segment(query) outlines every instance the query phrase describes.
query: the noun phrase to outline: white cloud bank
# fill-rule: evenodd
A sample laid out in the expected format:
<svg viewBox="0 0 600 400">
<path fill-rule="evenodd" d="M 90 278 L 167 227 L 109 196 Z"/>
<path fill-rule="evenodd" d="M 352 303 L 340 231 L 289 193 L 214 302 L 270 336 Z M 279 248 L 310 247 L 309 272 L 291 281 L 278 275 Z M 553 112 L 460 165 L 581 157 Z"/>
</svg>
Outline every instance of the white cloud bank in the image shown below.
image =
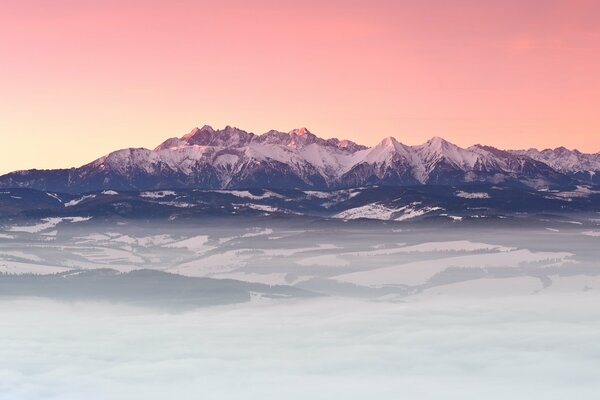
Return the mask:
<svg viewBox="0 0 600 400">
<path fill-rule="evenodd" d="M 598 293 L 586 293 L 469 300 L 449 297 L 404 303 L 374 303 L 329 298 L 312 301 L 220 307 L 181 313 L 163 313 L 120 306 L 85 303 L 71 304 L 37 300 L 0 301 L 0 400 L 43 399 L 79 400 L 228 399 L 385 399 L 574 399 L 597 398 L 600 391 L 600 310 Z"/>
</svg>

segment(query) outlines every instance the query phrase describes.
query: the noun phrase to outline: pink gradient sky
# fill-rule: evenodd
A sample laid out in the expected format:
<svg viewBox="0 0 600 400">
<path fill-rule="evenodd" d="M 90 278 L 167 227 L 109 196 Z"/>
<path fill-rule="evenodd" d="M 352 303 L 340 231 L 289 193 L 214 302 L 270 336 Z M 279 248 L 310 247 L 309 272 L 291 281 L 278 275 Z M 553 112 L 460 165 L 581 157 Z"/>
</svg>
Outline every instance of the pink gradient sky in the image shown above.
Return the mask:
<svg viewBox="0 0 600 400">
<path fill-rule="evenodd" d="M 589 152 L 600 151 L 600 1 L 569 0 L 405 1 L 177 1 L 5 0 L 0 2 L 0 173 L 27 168 L 50 168 L 80 165 L 119 147 L 153 147 L 169 136 L 179 136 L 204 123 L 219 127 L 230 124 L 259 134 L 270 129 L 287 130 L 304 125 L 319 136 L 347 138 L 370 145 L 391 134 L 407 144 L 421 143 L 433 136 L 442 136 L 462 146 L 483 143 L 505 148 L 552 147 L 563 145 Z"/>
</svg>

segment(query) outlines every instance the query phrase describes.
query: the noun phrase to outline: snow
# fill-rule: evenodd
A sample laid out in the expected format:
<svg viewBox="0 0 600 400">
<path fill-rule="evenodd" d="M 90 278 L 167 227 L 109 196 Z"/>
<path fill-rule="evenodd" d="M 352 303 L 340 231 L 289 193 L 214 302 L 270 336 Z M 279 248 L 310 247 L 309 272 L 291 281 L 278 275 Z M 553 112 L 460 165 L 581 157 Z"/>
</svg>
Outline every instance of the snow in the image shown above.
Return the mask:
<svg viewBox="0 0 600 400">
<path fill-rule="evenodd" d="M 242 198 L 246 198 L 254 200 L 261 200 L 271 198 L 283 198 L 283 196 L 276 193 L 270 191 L 266 191 L 260 195 L 255 195 L 246 190 L 242 191 L 243 190 L 214 190 L 213 192 L 223 194 L 227 194 Z"/>
<path fill-rule="evenodd" d="M 110 236 L 102 234 L 96 233 L 92 234 L 77 237 L 74 239 L 85 241 L 102 241 L 111 240 Z"/>
<path fill-rule="evenodd" d="M 86 200 L 95 198 L 97 196 L 92 194 L 93 195 L 85 195 L 77 199 L 72 200 L 64 204 L 65 207 L 68 207 L 75 206 Z"/>
<path fill-rule="evenodd" d="M 434 211 L 443 210 L 439 207 L 430 207 L 416 208 L 416 204 L 413 204 L 397 208 L 393 208 L 377 203 L 373 203 L 343 211 L 334 215 L 333 218 L 344 219 L 365 219 L 388 220 L 402 221 L 418 217 Z"/>
<path fill-rule="evenodd" d="M 392 209 L 380 204 L 374 203 L 346 210 L 334 215 L 333 218 L 348 219 L 356 219 L 363 218 L 367 219 L 390 220 L 392 216 L 398 210 Z"/>
<path fill-rule="evenodd" d="M 546 164 L 560 172 L 572 172 L 570 173 L 581 172 L 586 173 L 593 177 L 596 172 L 600 170 L 600 154 L 589 154 L 581 153 L 577 151 L 559 147 L 555 149 L 547 149 L 540 151 L 536 149 L 522 150 L 513 150 L 511 153 L 527 156 Z"/>
<path fill-rule="evenodd" d="M 264 229 L 258 230 L 254 232 L 252 232 L 246 233 L 240 236 L 242 238 L 257 237 L 259 236 L 270 235 L 275 232 L 270 228 L 266 228 Z"/>
<path fill-rule="evenodd" d="M 585 231 L 580 233 L 583 235 L 594 237 L 600 237 L 600 231 Z"/>
<path fill-rule="evenodd" d="M 462 221 L 463 219 L 463 217 L 461 216 L 456 216 L 445 214 L 440 214 L 440 216 L 443 216 L 448 218 L 454 221 Z"/>
<path fill-rule="evenodd" d="M 48 195 L 48 196 L 57 200 L 62 203 L 62 199 L 57 195 L 52 193 L 48 193 L 47 191 L 46 195 Z"/>
<path fill-rule="evenodd" d="M 264 249 L 260 250 L 264 256 L 271 257 L 287 257 L 303 253 L 313 252 L 325 250 L 336 250 L 340 248 L 333 244 L 319 244 L 318 246 L 310 247 L 288 248 Z"/>
<path fill-rule="evenodd" d="M 325 199 L 332 197 L 332 193 L 328 192 L 316 191 L 304 191 L 305 194 L 310 197 Z"/>
<path fill-rule="evenodd" d="M 36 262 L 40 262 L 44 261 L 38 256 L 34 254 L 26 253 L 22 251 L 16 250 L 0 250 L 0 259 L 2 260 L 6 258 L 6 257 L 11 258 L 23 259 L 24 260 Z"/>
<path fill-rule="evenodd" d="M 459 240 L 457 241 L 433 242 L 428 242 L 407 246 L 403 244 L 399 247 L 379 248 L 375 250 L 360 251 L 354 252 L 342 253 L 343 256 L 350 257 L 364 257 L 385 256 L 397 254 L 426 253 L 438 253 L 442 252 L 451 254 L 453 252 L 476 252 L 480 251 L 495 252 L 503 252 L 515 250 L 514 248 L 498 245 L 479 242 L 474 242 L 467 240 Z"/>
<path fill-rule="evenodd" d="M 439 259 L 411 262 L 396 266 L 392 266 L 357 272 L 336 276 L 334 279 L 344 282 L 375 287 L 382 287 L 386 285 L 419 285 L 427 283 L 431 277 L 451 267 L 471 268 L 512 267 L 517 267 L 522 263 L 547 263 L 548 265 L 559 266 L 569 262 L 568 258 L 574 255 L 568 252 L 535 252 L 525 249 L 450 257 Z"/>
<path fill-rule="evenodd" d="M 583 223 L 579 221 L 567 220 L 562 220 L 560 221 L 556 221 L 556 222 L 572 224 L 577 225 L 583 225 Z"/>
<path fill-rule="evenodd" d="M 200 277 L 231 272 L 246 265 L 246 261 L 253 256 L 244 250 L 229 250 L 215 254 L 211 254 L 200 259 L 194 260 L 168 269 L 169 272 L 178 273 L 183 275 Z"/>
<path fill-rule="evenodd" d="M 213 161 L 214 165 L 216 165 L 220 167 L 224 167 L 235 164 L 240 158 L 238 155 L 234 154 L 219 154 Z"/>
<path fill-rule="evenodd" d="M 246 206 L 252 209 L 265 212 L 268 213 L 280 212 L 281 211 L 279 208 L 267 205 L 253 204 L 247 204 Z"/>
<path fill-rule="evenodd" d="M 166 234 L 138 237 L 133 237 L 128 235 L 124 235 L 116 236 L 111 237 L 107 235 L 97 234 L 89 235 L 80 238 L 91 240 L 108 240 L 113 242 L 117 242 L 146 247 L 158 246 L 170 243 L 174 241 L 172 237 Z"/>
<path fill-rule="evenodd" d="M 411 146 L 401 143 L 393 137 L 386 138 L 370 149 L 345 140 L 332 139 L 326 140 L 317 137 L 304 128 L 288 132 L 270 131 L 262 135 L 255 135 L 230 126 L 222 130 L 214 130 L 210 126 L 193 130 L 180 138 L 170 138 L 154 150 L 142 149 L 122 149 L 97 160 L 91 164 L 100 169 L 111 169 L 126 176 L 134 168 L 149 174 L 156 174 L 166 167 L 180 173 L 191 174 L 201 166 L 211 165 L 217 170 L 222 188 L 226 188 L 232 178 L 245 170 L 247 166 L 276 161 L 284 164 L 308 183 L 315 172 L 323 177 L 326 183 L 333 186 L 339 183 L 342 176 L 358 165 L 365 164 L 372 166 L 372 171 L 381 179 L 390 168 L 400 168 L 419 182 L 426 183 L 441 162 L 463 172 L 468 179 L 473 179 L 478 167 L 484 167 L 489 171 L 504 173 L 521 173 L 522 163 L 530 157 L 544 162 L 560 171 L 584 171 L 592 177 L 600 168 L 600 155 L 575 152 L 557 149 L 550 153 L 546 150 L 496 152 L 485 147 L 477 145 L 464 149 L 436 136 L 423 144 Z"/>
<path fill-rule="evenodd" d="M 146 198 L 155 199 L 163 198 L 169 196 L 174 196 L 177 194 L 173 191 L 169 191 L 165 190 L 166 191 L 149 191 L 140 193 L 140 197 Z"/>
<path fill-rule="evenodd" d="M 177 201 L 160 201 L 162 202 L 158 202 L 158 204 L 171 206 L 179 208 L 191 208 L 197 206 L 194 204 L 185 202 Z"/>
<path fill-rule="evenodd" d="M 593 190 L 586 186 L 577 186 L 574 191 L 567 191 L 555 193 L 552 195 L 554 196 L 567 199 L 576 198 L 583 198 L 588 197 L 593 194 L 600 194 L 600 191 Z"/>
<path fill-rule="evenodd" d="M 10 232 L 15 232 L 38 233 L 52 228 L 62 222 L 70 222 L 74 223 L 87 221 L 91 219 L 91 217 L 53 217 L 51 218 L 46 218 L 41 220 L 42 222 L 38 224 L 33 225 L 21 226 L 13 226 L 8 229 Z"/>
<path fill-rule="evenodd" d="M 135 148 L 118 150 L 98 159 L 90 164 L 93 168 L 112 171 L 123 176 L 131 176 L 132 171 L 150 174 L 158 174 L 166 169 L 175 173 L 192 174 L 200 168 L 210 166 L 214 168 L 218 176 L 220 188 L 225 188 L 237 177 L 245 173 L 247 167 L 266 163 L 281 162 L 308 184 L 314 183 L 314 174 L 320 175 L 330 187 L 338 185 L 343 175 L 359 165 L 371 166 L 367 173 L 382 178 L 391 168 L 401 172 L 421 183 L 427 183 L 432 173 L 442 164 L 463 172 L 467 180 L 475 179 L 482 166 L 487 172 L 499 172 L 498 179 L 502 178 L 503 174 L 521 174 L 523 165 L 530 158 L 544 162 L 562 172 L 582 172 L 592 177 L 600 168 L 600 154 L 586 154 L 561 148 L 552 150 L 500 151 L 477 145 L 464 149 L 436 136 L 423 144 L 410 146 L 402 143 L 392 137 L 386 138 L 370 149 L 345 140 L 319 138 L 303 128 L 288 132 L 270 131 L 260 136 L 232 127 L 217 131 L 207 126 L 194 130 L 180 138 L 169 138 L 154 150 Z"/>
<path fill-rule="evenodd" d="M 51 274 L 68 271 L 69 268 L 40 264 L 21 262 L 16 261 L 2 260 L 0 263 L 0 273 L 21 274 L 26 274 L 30 273 L 37 274 Z"/>
<path fill-rule="evenodd" d="M 193 251 L 198 250 L 204 250 L 208 249 L 207 243 L 209 242 L 209 235 L 201 235 L 193 237 L 187 239 L 171 243 L 166 245 L 165 247 L 180 248 L 185 248 Z"/>
<path fill-rule="evenodd" d="M 415 218 L 426 214 L 434 211 L 443 210 L 441 207 L 425 207 L 420 209 L 416 209 L 407 206 L 400 209 L 403 213 L 403 214 L 395 218 L 396 221 L 402 221 Z"/>
<path fill-rule="evenodd" d="M 490 250 L 503 252 L 515 250 L 515 248 L 478 242 L 474 242 L 467 240 L 459 240 L 457 241 L 433 242 L 428 242 L 410 246 L 403 247 L 398 250 L 401 252 L 409 253 L 414 252 L 438 252 L 461 251 L 479 251 L 483 250 L 492 251 Z"/>
<path fill-rule="evenodd" d="M 350 265 L 350 262 L 332 254 L 328 255 L 323 255 L 308 257 L 295 262 L 298 264 L 304 266 L 314 266 L 337 267 Z"/>
<path fill-rule="evenodd" d="M 485 192 L 471 192 L 459 191 L 455 193 L 455 196 L 462 198 L 471 199 L 486 199 L 491 198 L 489 194 Z"/>
<path fill-rule="evenodd" d="M 474 166 L 480 157 L 480 155 L 475 152 L 465 149 L 463 149 L 438 137 L 434 137 L 422 145 L 413 147 L 418 154 L 429 172 L 431 168 L 437 161 L 444 160 L 454 166 L 462 170 L 471 170 Z"/>
<path fill-rule="evenodd" d="M 97 247 L 85 248 L 81 248 L 78 250 L 72 251 L 72 253 L 98 264 L 110 265 L 113 268 L 121 270 L 125 267 L 129 266 L 129 269 L 139 268 L 140 265 L 144 263 L 145 259 L 128 249 L 123 249 L 111 247 L 105 247 L 95 246 Z"/>
<path fill-rule="evenodd" d="M 270 285 L 289 285 L 290 283 L 286 278 L 288 274 L 286 273 L 264 273 L 266 274 L 238 271 L 230 272 L 215 274 L 211 275 L 211 278 L 222 279 L 231 279 L 243 281 L 248 282 L 265 284 Z"/>
</svg>

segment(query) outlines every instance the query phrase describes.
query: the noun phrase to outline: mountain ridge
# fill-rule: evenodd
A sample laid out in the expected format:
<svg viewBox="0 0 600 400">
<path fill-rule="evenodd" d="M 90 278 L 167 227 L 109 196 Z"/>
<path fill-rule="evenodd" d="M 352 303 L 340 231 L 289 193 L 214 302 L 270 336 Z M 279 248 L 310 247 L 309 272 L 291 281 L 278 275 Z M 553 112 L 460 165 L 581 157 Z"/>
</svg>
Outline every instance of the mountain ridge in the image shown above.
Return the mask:
<svg viewBox="0 0 600 400">
<path fill-rule="evenodd" d="M 503 150 L 479 144 L 463 148 L 437 136 L 420 145 L 406 145 L 392 137 L 387 137 L 371 148 L 348 140 L 324 139 L 303 128 L 285 132 L 273 130 L 259 135 L 230 126 L 217 130 L 207 124 L 184 135 L 167 139 L 152 150 L 144 148 L 127 148 L 114 151 L 80 167 L 50 170 L 32 170 L 16 171 L 0 176 L 0 188 L 18 187 L 74 193 L 106 189 L 143 190 L 174 188 L 226 189 L 251 188 L 335 189 L 377 184 L 394 185 L 443 185 L 474 182 L 500 183 L 539 188 L 560 187 L 577 183 L 600 184 L 600 154 L 588 154 L 560 147 L 553 149 Z"/>
</svg>

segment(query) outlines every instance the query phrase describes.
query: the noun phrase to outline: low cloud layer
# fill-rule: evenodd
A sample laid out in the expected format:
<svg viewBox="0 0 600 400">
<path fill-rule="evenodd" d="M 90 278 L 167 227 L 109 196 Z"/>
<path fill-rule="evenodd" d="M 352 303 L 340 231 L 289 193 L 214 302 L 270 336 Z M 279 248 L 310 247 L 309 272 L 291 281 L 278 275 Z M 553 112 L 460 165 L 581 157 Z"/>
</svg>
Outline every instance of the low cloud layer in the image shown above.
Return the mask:
<svg viewBox="0 0 600 400">
<path fill-rule="evenodd" d="M 0 309 L 0 399 L 199 399 L 417 399 L 544 399 L 593 398 L 600 394 L 600 311 L 598 294 L 589 293 L 482 299 L 438 298 L 395 304 L 332 299 L 219 307 L 181 313 L 165 313 L 109 304 L 61 303 L 42 300 L 1 301 Z"/>
</svg>

